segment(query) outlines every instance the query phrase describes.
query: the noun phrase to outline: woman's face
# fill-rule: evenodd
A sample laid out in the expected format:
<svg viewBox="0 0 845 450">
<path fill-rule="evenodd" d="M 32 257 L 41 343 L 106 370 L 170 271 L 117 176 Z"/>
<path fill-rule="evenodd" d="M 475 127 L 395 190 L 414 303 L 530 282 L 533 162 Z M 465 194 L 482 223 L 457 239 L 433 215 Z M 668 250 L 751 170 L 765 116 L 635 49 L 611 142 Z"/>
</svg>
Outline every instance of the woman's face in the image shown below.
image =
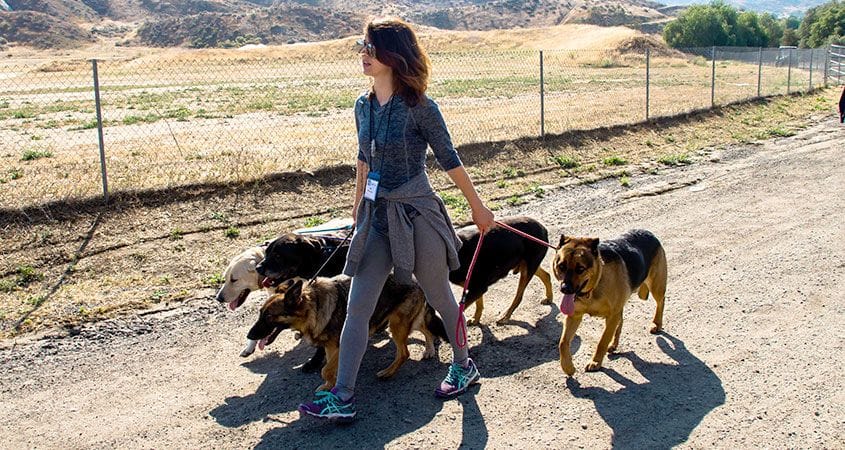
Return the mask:
<svg viewBox="0 0 845 450">
<path fill-rule="evenodd" d="M 362 61 L 363 73 L 368 76 L 377 77 L 390 76 L 392 69 L 388 66 L 382 63 L 368 53 L 366 46 L 359 51 Z M 367 36 L 364 40 L 366 45 L 371 42 Z"/>
</svg>

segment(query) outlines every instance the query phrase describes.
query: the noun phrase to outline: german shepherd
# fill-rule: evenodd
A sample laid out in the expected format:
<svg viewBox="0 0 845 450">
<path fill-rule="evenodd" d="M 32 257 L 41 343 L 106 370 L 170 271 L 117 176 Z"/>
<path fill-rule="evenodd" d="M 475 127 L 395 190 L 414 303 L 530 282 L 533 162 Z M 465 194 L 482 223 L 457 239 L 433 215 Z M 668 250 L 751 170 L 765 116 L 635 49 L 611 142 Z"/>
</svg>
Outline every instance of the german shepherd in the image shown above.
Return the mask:
<svg viewBox="0 0 845 450">
<path fill-rule="evenodd" d="M 536 276 L 545 284 L 546 296 L 542 304 L 551 304 L 553 295 L 550 274 L 540 267 L 548 248 L 501 227 L 494 227 L 486 234 L 473 271 L 467 293 L 466 305 L 476 304 L 473 318 L 467 322 L 471 325 L 479 325 L 484 306 L 483 295 L 491 286 L 511 273 L 521 273 L 516 293 L 511 305 L 497 321 L 498 325 L 507 322 L 516 308 L 522 301 L 524 292 L 532 276 Z M 472 225 L 458 229 L 457 234 L 463 244 L 459 252 L 460 267 L 450 273 L 449 278 L 452 283 L 463 287 L 469 267 L 479 240 L 480 234 L 476 226 Z M 534 219 L 522 216 L 511 216 L 499 219 L 499 221 L 545 242 L 549 241 L 547 228 Z"/>
<path fill-rule="evenodd" d="M 259 342 L 260 347 L 271 343 L 282 330 L 291 328 L 299 332 L 311 344 L 325 349 L 327 360 L 321 372 L 324 382 L 317 390 L 328 390 L 336 383 L 340 334 L 346 317 L 351 277 L 340 275 L 332 278 L 318 277 L 312 284 L 301 278 L 289 279 L 276 286 L 276 294 L 269 297 L 261 309 L 259 318 L 247 334 L 248 339 Z M 417 329 L 425 335 L 426 347 L 423 359 L 435 356 L 434 335 L 448 340 L 442 321 L 428 304 L 421 288 L 417 285 L 398 284 L 390 274 L 379 297 L 374 313 L 369 322 L 370 335 L 387 325 L 396 347 L 396 357 L 391 365 L 377 373 L 378 378 L 390 378 L 409 357 L 407 342 L 410 332 Z"/>
<path fill-rule="evenodd" d="M 618 348 L 623 319 L 623 309 L 627 300 L 633 292 L 638 292 L 639 298 L 646 300 L 650 291 L 656 302 L 656 309 L 650 333 L 655 334 L 661 331 L 667 278 L 667 265 L 665 252 L 660 242 L 651 232 L 644 230 L 631 230 L 616 239 L 601 242 L 596 238 L 561 236 L 553 264 L 554 275 L 561 283 L 560 287 L 563 297 L 560 307 L 562 313 L 566 315 L 565 325 L 559 343 L 560 363 L 563 371 L 571 377 L 575 371 L 571 354 L 571 342 L 585 314 L 605 318 L 605 328 L 592 359 L 585 370 L 589 372 L 600 370 L 605 355 L 608 351 L 612 353 Z"/>
</svg>

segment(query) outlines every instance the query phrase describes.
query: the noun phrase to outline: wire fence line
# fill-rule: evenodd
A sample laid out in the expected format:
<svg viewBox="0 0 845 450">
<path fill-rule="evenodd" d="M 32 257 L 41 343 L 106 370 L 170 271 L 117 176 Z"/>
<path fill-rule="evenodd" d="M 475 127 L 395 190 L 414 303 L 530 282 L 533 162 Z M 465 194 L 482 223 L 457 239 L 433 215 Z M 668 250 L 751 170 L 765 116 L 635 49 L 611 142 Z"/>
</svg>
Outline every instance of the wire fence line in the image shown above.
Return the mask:
<svg viewBox="0 0 845 450">
<path fill-rule="evenodd" d="M 354 160 L 356 140 L 351 105 L 368 86 L 357 57 L 326 59 L 307 57 L 270 58 L 244 57 L 213 58 L 190 52 L 167 58 L 0 62 L 0 139 L 4 144 L 0 156 L 0 209 L 24 208 L 55 202 L 105 197 L 114 192 L 139 191 L 202 183 L 242 183 L 282 171 L 310 170 Z M 752 98 L 808 91 L 831 82 L 842 82 L 845 49 L 833 46 L 819 49 L 698 48 L 679 51 L 560 50 L 432 53 L 434 70 L 428 94 L 440 104 L 456 145 L 511 139 L 640 122 L 652 118 L 675 115 Z"/>
</svg>

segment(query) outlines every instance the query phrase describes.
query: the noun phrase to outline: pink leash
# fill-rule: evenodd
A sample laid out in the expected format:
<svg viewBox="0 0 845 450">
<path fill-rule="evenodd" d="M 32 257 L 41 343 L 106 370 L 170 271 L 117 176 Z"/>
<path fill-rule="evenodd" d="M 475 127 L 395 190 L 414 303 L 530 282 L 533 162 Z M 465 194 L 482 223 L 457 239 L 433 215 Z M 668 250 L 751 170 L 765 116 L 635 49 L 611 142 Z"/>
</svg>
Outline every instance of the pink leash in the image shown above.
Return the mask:
<svg viewBox="0 0 845 450">
<path fill-rule="evenodd" d="M 481 248 L 484 237 L 484 233 L 480 233 L 479 240 L 469 267 L 465 281 L 463 285 L 463 290 L 461 299 L 459 305 L 459 319 L 456 328 L 456 345 L 462 349 L 467 345 L 467 330 L 464 318 L 465 305 L 467 294 L 469 284 L 474 267 Z M 514 228 L 499 221 L 494 221 L 494 223 L 520 236 L 530 240 L 538 244 L 557 250 L 558 248 L 542 240 Z"/>
</svg>

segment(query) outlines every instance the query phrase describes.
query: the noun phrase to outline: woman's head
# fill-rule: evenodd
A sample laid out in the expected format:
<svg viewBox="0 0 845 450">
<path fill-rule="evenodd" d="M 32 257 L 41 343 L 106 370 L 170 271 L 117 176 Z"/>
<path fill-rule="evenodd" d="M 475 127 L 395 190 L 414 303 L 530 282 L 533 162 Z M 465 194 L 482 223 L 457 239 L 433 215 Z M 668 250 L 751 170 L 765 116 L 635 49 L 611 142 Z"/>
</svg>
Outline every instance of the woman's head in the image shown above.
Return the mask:
<svg viewBox="0 0 845 450">
<path fill-rule="evenodd" d="M 364 30 L 367 43 L 373 45 L 377 62 L 389 67 L 392 74 L 393 84 L 398 94 L 410 105 L 416 105 L 422 100 L 427 87 L 430 70 L 430 60 L 418 40 L 414 32 L 408 24 L 400 19 L 378 19 L 370 22 L 366 25 Z"/>
</svg>

